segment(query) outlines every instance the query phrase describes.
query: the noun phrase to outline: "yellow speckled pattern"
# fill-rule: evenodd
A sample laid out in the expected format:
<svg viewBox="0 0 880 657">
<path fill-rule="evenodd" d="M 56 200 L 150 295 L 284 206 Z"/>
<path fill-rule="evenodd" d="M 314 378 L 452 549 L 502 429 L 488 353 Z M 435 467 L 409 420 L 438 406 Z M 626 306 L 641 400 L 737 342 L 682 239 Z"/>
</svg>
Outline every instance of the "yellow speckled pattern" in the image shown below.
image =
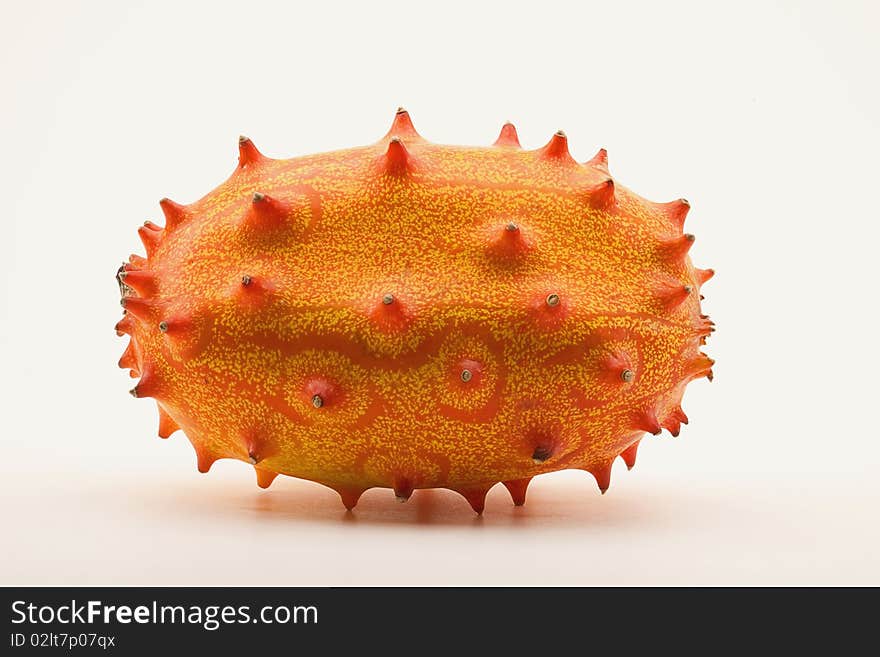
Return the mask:
<svg viewBox="0 0 880 657">
<path fill-rule="evenodd" d="M 133 337 L 120 363 L 142 378 L 132 393 L 157 399 L 165 435 L 180 427 L 194 444 L 203 472 L 219 457 L 252 462 L 266 486 L 276 472 L 321 482 L 338 490 L 349 508 L 367 487 L 390 487 L 403 499 L 415 488 L 447 487 L 461 492 L 478 512 L 488 487 L 503 481 L 520 504 L 531 476 L 567 467 L 592 471 L 604 492 L 612 460 L 622 453 L 630 466 L 642 434 L 666 428 L 676 435 L 685 417 L 679 406 L 686 384 L 694 378 L 711 375 L 712 361 L 699 351 L 713 325 L 701 312 L 699 289 L 713 272 L 693 268 L 687 253 L 693 238 L 681 234 L 688 203 L 651 204 L 610 179 L 603 151 L 583 166 L 569 157 L 565 135 L 557 133 L 543 149 L 522 151 L 509 123 L 494 146 L 482 148 L 443 146 L 424 141 L 401 109 L 387 135 L 375 145 L 288 160 L 269 160 L 243 137 L 238 169 L 213 192 L 186 207 L 162 200 L 167 225 L 140 228 L 148 258 L 133 256 L 119 274 L 126 314 L 116 329 Z"/>
</svg>

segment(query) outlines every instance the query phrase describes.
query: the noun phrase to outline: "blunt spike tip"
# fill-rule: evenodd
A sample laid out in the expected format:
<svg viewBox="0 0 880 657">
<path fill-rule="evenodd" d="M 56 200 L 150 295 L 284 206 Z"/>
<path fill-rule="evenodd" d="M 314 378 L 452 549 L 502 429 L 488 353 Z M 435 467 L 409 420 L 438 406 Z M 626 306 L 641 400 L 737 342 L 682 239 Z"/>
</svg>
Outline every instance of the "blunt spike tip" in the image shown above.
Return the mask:
<svg viewBox="0 0 880 657">
<path fill-rule="evenodd" d="M 553 161 L 566 164 L 576 164 L 569 151 L 568 143 L 568 139 L 564 131 L 560 130 L 553 135 L 548 143 L 543 148 L 539 150 L 539 154 L 542 159 Z"/>
<path fill-rule="evenodd" d="M 143 322 L 151 323 L 155 315 L 155 308 L 153 302 L 148 299 L 129 296 L 121 299 L 120 302 L 126 313 Z"/>
<path fill-rule="evenodd" d="M 194 447 L 196 454 L 198 472 L 205 474 L 209 472 L 212 466 L 219 458 L 205 449 L 194 445 Z"/>
<path fill-rule="evenodd" d="M 487 254 L 500 263 L 518 264 L 533 248 L 533 240 L 529 231 L 522 226 L 520 222 L 512 220 L 508 220 L 493 227 L 487 243 Z"/>
<path fill-rule="evenodd" d="M 268 159 L 259 151 L 251 139 L 245 136 L 239 136 L 239 158 L 238 169 L 244 169 L 255 166 Z"/>
<path fill-rule="evenodd" d="M 390 140 L 383 158 L 383 164 L 384 172 L 388 175 L 396 177 L 403 177 L 410 173 L 413 167 L 412 159 L 406 147 L 400 137 L 394 136 Z"/>
<path fill-rule="evenodd" d="M 147 270 L 138 270 L 133 269 L 121 271 L 118 276 L 122 283 L 133 290 L 141 297 L 149 297 L 154 295 L 157 291 L 157 280 L 155 274 Z"/>
<path fill-rule="evenodd" d="M 415 128 L 409 112 L 402 107 L 398 107 L 393 118 L 392 124 L 384 138 L 385 140 L 395 137 L 405 137 L 411 140 L 418 141 L 423 140 Z"/>
<path fill-rule="evenodd" d="M 142 371 L 139 382 L 130 390 L 130 394 L 136 398 L 146 398 L 150 397 L 155 398 L 161 393 L 161 384 L 153 368 L 145 365 Z"/>
<path fill-rule="evenodd" d="M 695 235 L 686 233 L 678 237 L 663 242 L 661 248 L 666 258 L 673 263 L 683 263 L 695 241 Z"/>
<path fill-rule="evenodd" d="M 161 245 L 163 234 L 162 229 L 151 222 L 145 222 L 142 226 L 138 228 L 138 234 L 146 251 L 148 260 L 154 255 Z"/>
<path fill-rule="evenodd" d="M 517 131 L 513 123 L 507 121 L 502 127 L 499 135 L 493 144 L 496 147 L 521 149 L 521 145 L 518 136 Z"/>
<path fill-rule="evenodd" d="M 601 147 L 596 154 L 584 165 L 593 167 L 607 174 L 609 173 L 607 149 Z"/>
<path fill-rule="evenodd" d="M 188 214 L 187 207 L 171 200 L 166 197 L 160 200 L 159 204 L 165 218 L 165 229 L 170 231 L 173 230 L 186 221 Z"/>
</svg>

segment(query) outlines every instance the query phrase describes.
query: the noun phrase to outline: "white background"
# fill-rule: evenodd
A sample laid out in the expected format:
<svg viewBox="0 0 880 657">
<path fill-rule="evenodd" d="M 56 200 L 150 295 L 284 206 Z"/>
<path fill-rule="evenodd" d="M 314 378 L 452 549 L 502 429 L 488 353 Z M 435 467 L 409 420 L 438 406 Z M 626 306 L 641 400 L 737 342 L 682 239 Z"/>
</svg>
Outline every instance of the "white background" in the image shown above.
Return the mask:
<svg viewBox="0 0 880 657">
<path fill-rule="evenodd" d="M 0 13 L 0 117 L 4 126 L 0 231 L 2 363 L 0 584 L 107 583 L 176 584 L 586 584 L 880 584 L 877 308 L 878 174 L 878 11 L 873 3 L 555 3 L 395 3 L 190 3 L 5 2 Z M 386 489 L 367 492 L 355 513 L 346 516 L 335 492 L 287 477 L 261 492 L 244 463 L 222 462 L 201 476 L 185 437 L 157 440 L 155 404 L 128 396 L 131 380 L 115 365 L 125 343 L 112 330 L 120 315 L 114 272 L 122 258 L 141 249 L 135 230 L 147 218 L 160 221 L 159 197 L 191 202 L 221 182 L 236 164 L 238 133 L 248 134 L 268 156 L 287 157 L 368 143 L 384 134 L 399 103 L 409 108 L 422 135 L 442 143 L 489 144 L 506 118 L 516 122 L 524 147 L 537 148 L 563 127 L 579 161 L 607 146 L 614 176 L 648 199 L 689 198 L 694 262 L 717 269 L 704 306 L 719 326 L 706 351 L 717 360 L 715 383 L 694 382 L 684 400 L 691 423 L 678 439 L 647 437 L 633 473 L 618 462 L 605 498 L 586 473 L 567 472 L 535 479 L 526 508 L 514 509 L 500 486 L 492 491 L 481 519 L 451 492 L 418 492 L 403 506 Z"/>
</svg>

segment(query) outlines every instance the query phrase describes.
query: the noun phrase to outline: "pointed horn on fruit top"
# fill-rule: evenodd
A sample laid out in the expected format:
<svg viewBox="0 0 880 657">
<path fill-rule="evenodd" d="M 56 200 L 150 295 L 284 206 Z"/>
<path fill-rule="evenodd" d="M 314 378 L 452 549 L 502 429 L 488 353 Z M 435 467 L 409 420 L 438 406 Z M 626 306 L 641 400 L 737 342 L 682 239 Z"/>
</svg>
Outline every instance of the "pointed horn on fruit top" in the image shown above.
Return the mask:
<svg viewBox="0 0 880 657">
<path fill-rule="evenodd" d="M 528 476 L 528 478 L 504 481 L 502 483 L 507 489 L 515 506 L 523 506 L 526 501 L 527 490 L 532 478 Z"/>
<path fill-rule="evenodd" d="M 557 162 L 563 164 L 577 164 L 569 152 L 568 143 L 568 139 L 564 131 L 560 130 L 553 135 L 548 143 L 538 151 L 540 157 L 545 160 Z"/>
<path fill-rule="evenodd" d="M 138 234 L 143 244 L 147 254 L 148 260 L 157 250 L 162 242 L 163 232 L 162 228 L 147 220 L 142 226 L 138 228 Z"/>
<path fill-rule="evenodd" d="M 495 260 L 510 263 L 514 263 L 520 260 L 532 249 L 533 241 L 527 234 L 520 222 L 515 220 L 507 220 L 493 228 L 492 234 L 487 243 L 487 251 Z"/>
<path fill-rule="evenodd" d="M 520 149 L 521 147 L 516 128 L 515 128 L 514 124 L 508 121 L 502 127 L 499 135 L 493 145 L 498 147 L 502 147 Z"/>
<path fill-rule="evenodd" d="M 585 163 L 585 166 L 590 166 L 600 170 L 604 173 L 609 174 L 608 159 L 607 150 L 604 148 L 600 148 L 596 154 L 590 160 Z"/>
<path fill-rule="evenodd" d="M 157 290 L 157 280 L 155 275 L 151 272 L 147 270 L 139 270 L 130 269 L 118 272 L 118 279 L 127 287 L 131 288 L 141 297 L 149 297 L 155 294 Z"/>
<path fill-rule="evenodd" d="M 125 315 L 114 327 L 116 334 L 120 337 L 127 334 L 132 335 L 134 328 L 134 323 L 133 316 L 127 313 L 127 310 Z"/>
<path fill-rule="evenodd" d="M 661 248 L 662 252 L 668 262 L 675 264 L 679 264 L 683 263 L 695 240 L 695 235 L 686 233 L 678 237 L 663 242 Z"/>
<path fill-rule="evenodd" d="M 701 286 L 711 279 L 714 276 L 715 272 L 713 269 L 709 268 L 709 269 L 695 269 L 695 275 L 699 285 Z"/>
<path fill-rule="evenodd" d="M 346 486 L 333 486 L 332 488 L 339 494 L 344 506 L 348 511 L 352 511 L 357 505 L 366 488 Z"/>
<path fill-rule="evenodd" d="M 257 148 L 251 139 L 243 135 L 239 137 L 239 154 L 238 169 L 245 169 L 261 163 L 270 159 L 263 155 Z"/>
<path fill-rule="evenodd" d="M 686 199 L 682 198 L 670 202 L 657 204 L 654 205 L 664 214 L 665 214 L 672 223 L 679 231 L 683 230 L 685 220 L 691 207 L 689 202 Z"/>
<path fill-rule="evenodd" d="M 382 139 L 387 140 L 394 137 L 404 137 L 412 141 L 419 141 L 423 139 L 416 130 L 408 111 L 402 107 L 398 107 L 391 126 L 389 130 Z"/>
<path fill-rule="evenodd" d="M 188 212 L 187 207 L 171 200 L 166 197 L 160 200 L 159 203 L 165 218 L 165 231 L 172 231 L 184 222 L 188 217 Z"/>
<path fill-rule="evenodd" d="M 386 151 L 381 158 L 382 169 L 387 175 L 397 177 L 404 177 L 412 171 L 413 167 L 413 161 L 409 152 L 400 137 L 394 135 L 389 142 Z"/>
</svg>

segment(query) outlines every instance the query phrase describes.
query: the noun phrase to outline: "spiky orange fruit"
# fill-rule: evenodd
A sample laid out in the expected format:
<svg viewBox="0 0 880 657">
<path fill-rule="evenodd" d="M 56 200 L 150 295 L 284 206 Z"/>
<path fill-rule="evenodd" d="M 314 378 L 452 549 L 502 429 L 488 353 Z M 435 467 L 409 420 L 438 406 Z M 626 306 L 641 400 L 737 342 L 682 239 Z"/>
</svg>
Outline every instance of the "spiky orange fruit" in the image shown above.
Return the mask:
<svg viewBox="0 0 880 657">
<path fill-rule="evenodd" d="M 279 473 L 317 481 L 337 490 L 349 509 L 368 487 L 390 487 L 401 500 L 419 488 L 446 487 L 460 492 L 479 513 L 488 489 L 500 480 L 521 505 L 532 476 L 569 467 L 590 471 L 604 493 L 615 456 L 632 466 L 641 436 L 666 428 L 675 436 L 687 419 L 680 405 L 687 382 L 711 374 L 712 361 L 699 350 L 713 326 L 700 309 L 700 288 L 713 271 L 694 269 L 688 256 L 694 237 L 682 232 L 688 202 L 652 203 L 619 186 L 609 174 L 605 150 L 583 165 L 571 158 L 562 131 L 537 151 L 522 151 L 513 125 L 505 125 L 493 147 L 436 146 L 418 135 L 406 111 L 398 110 L 388 135 L 372 146 L 286 160 L 265 158 L 247 138 L 240 139 L 239 165 L 229 179 L 205 197 L 187 206 L 163 199 L 164 229 L 149 222 L 139 229 L 147 257 L 132 256 L 118 273 L 125 315 L 116 328 L 132 338 L 119 364 L 141 379 L 131 393 L 158 401 L 162 438 L 181 427 L 194 446 L 202 473 L 221 457 L 252 463 L 260 486 L 267 487 Z"/>
</svg>

